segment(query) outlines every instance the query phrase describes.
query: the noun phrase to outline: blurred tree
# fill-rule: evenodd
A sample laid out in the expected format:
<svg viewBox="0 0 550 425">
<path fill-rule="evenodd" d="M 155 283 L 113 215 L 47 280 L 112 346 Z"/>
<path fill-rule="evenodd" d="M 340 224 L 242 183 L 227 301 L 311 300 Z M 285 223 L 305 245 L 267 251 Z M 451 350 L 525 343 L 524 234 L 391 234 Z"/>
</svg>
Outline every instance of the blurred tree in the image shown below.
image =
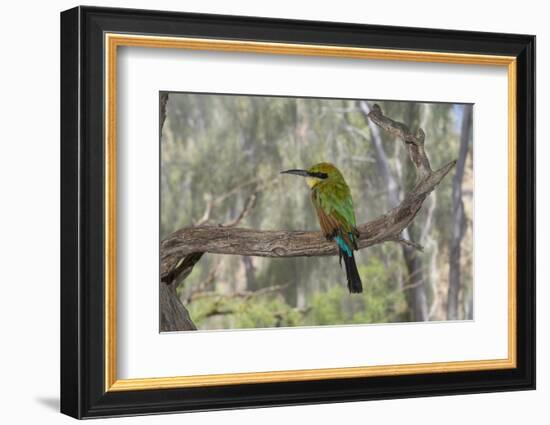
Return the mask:
<svg viewBox="0 0 550 425">
<path fill-rule="evenodd" d="M 472 105 L 463 105 L 459 155 L 452 182 L 452 235 L 450 243 L 449 276 L 449 282 L 447 304 L 447 317 L 450 321 L 459 319 L 459 313 L 458 309 L 459 301 L 459 293 L 461 286 L 461 244 L 466 231 L 467 224 L 463 199 L 462 188 L 469 145 L 472 135 Z"/>
</svg>

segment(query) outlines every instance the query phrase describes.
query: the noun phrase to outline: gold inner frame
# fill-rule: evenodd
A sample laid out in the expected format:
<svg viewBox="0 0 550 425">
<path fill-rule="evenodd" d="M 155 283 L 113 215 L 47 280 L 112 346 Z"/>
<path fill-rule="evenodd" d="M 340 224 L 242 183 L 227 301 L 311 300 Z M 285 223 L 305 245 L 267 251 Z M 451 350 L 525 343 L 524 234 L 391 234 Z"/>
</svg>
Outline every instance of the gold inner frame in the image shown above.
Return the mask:
<svg viewBox="0 0 550 425">
<path fill-rule="evenodd" d="M 120 391 L 242 384 L 398 375 L 505 369 L 516 368 L 516 243 L 517 239 L 516 228 L 516 58 L 512 56 L 501 56 L 349 47 L 207 39 L 168 37 L 106 33 L 105 38 L 105 204 L 105 333 L 105 391 Z M 116 371 L 117 354 L 116 323 L 116 207 L 116 183 L 117 63 L 117 50 L 119 46 L 240 52 L 271 54 L 333 57 L 400 61 L 502 66 L 507 67 L 508 77 L 508 305 L 508 357 L 504 359 L 444 362 L 316 369 L 165 377 L 118 379 Z"/>
</svg>

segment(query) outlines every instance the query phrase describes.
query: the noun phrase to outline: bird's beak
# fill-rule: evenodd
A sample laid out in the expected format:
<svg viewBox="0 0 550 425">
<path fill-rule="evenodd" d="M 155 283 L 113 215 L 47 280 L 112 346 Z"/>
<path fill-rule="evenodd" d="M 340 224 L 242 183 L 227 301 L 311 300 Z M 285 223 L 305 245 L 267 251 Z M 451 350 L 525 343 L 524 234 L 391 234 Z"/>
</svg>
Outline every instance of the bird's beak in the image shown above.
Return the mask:
<svg viewBox="0 0 550 425">
<path fill-rule="evenodd" d="M 292 174 L 304 177 L 308 177 L 309 175 L 308 171 L 304 170 L 295 169 L 291 169 L 291 170 L 282 171 L 279 173 L 284 174 Z"/>
</svg>

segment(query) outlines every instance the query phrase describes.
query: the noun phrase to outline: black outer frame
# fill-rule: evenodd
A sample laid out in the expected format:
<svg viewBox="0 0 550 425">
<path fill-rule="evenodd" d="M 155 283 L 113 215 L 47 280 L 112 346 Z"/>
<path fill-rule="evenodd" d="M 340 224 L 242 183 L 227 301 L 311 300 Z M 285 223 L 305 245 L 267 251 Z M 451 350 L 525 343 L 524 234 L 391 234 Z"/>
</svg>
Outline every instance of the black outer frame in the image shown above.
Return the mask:
<svg viewBox="0 0 550 425">
<path fill-rule="evenodd" d="M 535 389 L 535 36 L 320 22 L 123 9 L 78 7 L 61 13 L 61 351 L 61 412 L 77 418 L 302 404 Z M 104 129 L 104 50 L 103 37 L 105 32 L 112 32 L 360 47 L 516 56 L 517 62 L 517 368 L 507 370 L 443 373 L 279 383 L 247 384 L 198 388 L 113 392 L 104 391 Z"/>
</svg>

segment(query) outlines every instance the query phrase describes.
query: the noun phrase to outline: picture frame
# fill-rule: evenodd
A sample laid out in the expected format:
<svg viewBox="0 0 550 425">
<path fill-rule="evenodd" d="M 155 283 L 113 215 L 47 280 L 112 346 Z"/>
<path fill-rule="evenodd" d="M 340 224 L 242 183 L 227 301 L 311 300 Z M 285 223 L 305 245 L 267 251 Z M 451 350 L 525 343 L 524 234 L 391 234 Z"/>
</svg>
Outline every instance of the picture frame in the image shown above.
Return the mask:
<svg viewBox="0 0 550 425">
<path fill-rule="evenodd" d="M 61 377 L 61 412 L 76 418 L 82 418 L 304 404 L 535 389 L 535 36 L 412 28 L 139 10 L 86 7 L 81 6 L 61 13 Z M 153 49 L 176 49 L 300 57 L 393 61 L 404 67 L 411 63 L 476 65 L 502 67 L 507 71 L 508 123 L 492 123 L 508 129 L 508 180 L 501 183 L 507 187 L 508 246 L 507 321 L 508 357 L 500 359 L 467 360 L 358 367 L 318 368 L 158 377 L 150 376 L 121 380 L 118 375 L 117 343 L 120 331 L 117 325 L 117 257 L 117 223 L 124 219 L 116 208 L 122 188 L 117 186 L 117 121 L 121 114 L 117 107 L 117 54 L 123 46 Z"/>
</svg>

